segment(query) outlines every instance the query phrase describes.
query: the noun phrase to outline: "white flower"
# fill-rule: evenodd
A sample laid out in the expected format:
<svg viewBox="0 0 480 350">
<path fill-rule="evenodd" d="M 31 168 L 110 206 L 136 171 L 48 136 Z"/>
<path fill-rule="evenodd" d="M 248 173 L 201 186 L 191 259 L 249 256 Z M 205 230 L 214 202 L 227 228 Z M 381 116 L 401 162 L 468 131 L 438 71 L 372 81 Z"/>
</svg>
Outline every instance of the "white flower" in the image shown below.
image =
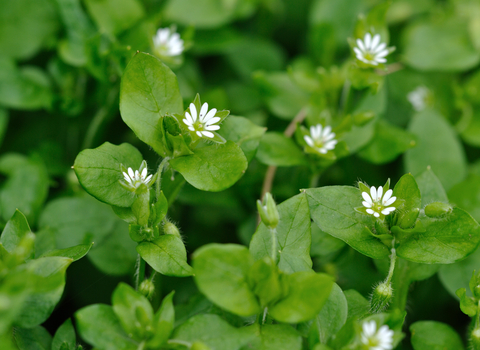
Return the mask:
<svg viewBox="0 0 480 350">
<path fill-rule="evenodd" d="M 424 110 L 427 104 L 427 99 L 430 93 L 429 89 L 424 86 L 420 86 L 406 95 L 408 100 L 416 111 L 419 111 Z"/>
<path fill-rule="evenodd" d="M 204 136 L 213 139 L 214 135 L 211 131 L 219 130 L 221 126 L 213 124 L 220 122 L 221 118 L 215 116 L 217 109 L 214 108 L 208 111 L 208 103 L 204 103 L 201 107 L 200 112 L 197 119 L 197 110 L 195 105 L 192 102 L 189 107 L 190 107 L 190 113 L 185 111 L 185 119 L 182 120 L 188 127 L 189 131 L 194 131 L 200 137 Z"/>
<path fill-rule="evenodd" d="M 357 46 L 353 48 L 357 59 L 365 63 L 376 66 L 380 63 L 384 63 L 387 61 L 384 57 L 388 55 L 390 51 L 386 47 L 386 43 L 380 43 L 380 35 L 376 34 L 373 38 L 369 32 L 365 36 L 363 42 L 360 38 L 356 40 Z"/>
<path fill-rule="evenodd" d="M 368 350 L 391 350 L 393 345 L 393 338 L 394 332 L 386 325 L 381 326 L 377 331 L 377 327 L 376 322 L 372 320 L 368 322 L 364 322 L 362 326 L 361 342 L 365 345 Z"/>
<path fill-rule="evenodd" d="M 184 48 L 184 43 L 179 34 L 175 32 L 171 32 L 170 28 L 160 28 L 157 32 L 153 39 L 155 49 L 160 56 L 178 56 L 183 52 Z"/>
<path fill-rule="evenodd" d="M 373 185 L 370 189 L 370 195 L 366 192 L 362 192 L 362 196 L 364 200 L 362 203 L 366 210 L 367 213 L 373 215 L 378 218 L 380 214 L 387 215 L 394 211 L 396 208 L 390 205 L 394 203 L 397 197 L 392 197 L 393 190 L 389 189 L 384 195 L 383 192 L 383 188 L 381 185 L 377 190 Z"/>
<path fill-rule="evenodd" d="M 315 126 L 310 126 L 310 136 L 306 135 L 304 137 L 305 142 L 311 147 L 320 153 L 325 154 L 330 150 L 334 149 L 338 141 L 334 139 L 336 133 L 331 132 L 331 127 L 327 125 L 324 129 L 320 123 Z"/>
<path fill-rule="evenodd" d="M 141 166 L 140 171 L 135 169 L 135 173 L 130 166 L 127 171 L 128 172 L 123 172 L 123 175 L 127 183 L 130 188 L 135 189 L 139 187 L 142 183 L 148 186 L 152 178 L 152 174 L 147 177 L 147 169 L 145 166 L 142 171 L 142 167 Z"/>
</svg>

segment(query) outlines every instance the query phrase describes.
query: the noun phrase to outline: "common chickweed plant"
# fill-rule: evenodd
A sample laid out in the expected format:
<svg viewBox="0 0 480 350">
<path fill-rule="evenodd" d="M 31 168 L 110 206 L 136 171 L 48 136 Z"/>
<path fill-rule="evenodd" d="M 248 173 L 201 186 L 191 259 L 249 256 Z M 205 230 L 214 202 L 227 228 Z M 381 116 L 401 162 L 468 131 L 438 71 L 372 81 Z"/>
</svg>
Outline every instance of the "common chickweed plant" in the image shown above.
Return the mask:
<svg viewBox="0 0 480 350">
<path fill-rule="evenodd" d="M 169 0 L 3 0 L 0 4 L 0 225 L 0 350 L 248 350 L 445 350 L 480 349 L 480 184 L 480 3 L 475 1 L 393 0 L 297 0 Z"/>
</svg>

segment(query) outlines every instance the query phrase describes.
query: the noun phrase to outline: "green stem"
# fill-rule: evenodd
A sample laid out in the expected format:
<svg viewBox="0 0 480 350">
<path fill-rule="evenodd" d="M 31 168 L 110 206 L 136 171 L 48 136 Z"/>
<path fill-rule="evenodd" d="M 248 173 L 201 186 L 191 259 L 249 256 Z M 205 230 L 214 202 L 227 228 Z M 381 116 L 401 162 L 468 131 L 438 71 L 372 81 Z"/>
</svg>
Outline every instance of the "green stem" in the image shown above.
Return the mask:
<svg viewBox="0 0 480 350">
<path fill-rule="evenodd" d="M 137 256 L 135 279 L 135 288 L 138 292 L 139 287 L 141 283 L 144 279 L 145 275 L 145 270 L 146 264 L 145 260 L 142 259 L 140 255 Z"/>
<path fill-rule="evenodd" d="M 277 247 L 276 240 L 277 242 L 276 233 L 277 233 L 275 228 L 270 228 L 269 231 L 270 229 L 272 244 L 272 250 L 271 257 L 272 259 L 276 264 L 277 260 Z"/>
<path fill-rule="evenodd" d="M 342 89 L 340 100 L 340 107 L 339 105 L 340 113 L 343 114 L 344 114 L 347 109 L 350 95 L 351 87 L 351 82 L 347 79 L 346 79 Z"/>
<path fill-rule="evenodd" d="M 392 279 L 394 294 L 393 303 L 392 301 L 391 308 L 394 309 L 405 310 L 410 283 L 409 272 L 409 262 L 403 259 L 399 259 L 396 264 L 396 267 Z"/>
<path fill-rule="evenodd" d="M 393 246 L 391 249 L 390 262 L 390 266 L 388 275 L 385 282 L 389 285 L 392 279 L 395 267 L 397 257 L 395 248 Z M 394 241 L 393 240 L 392 245 L 394 245 Z"/>
<path fill-rule="evenodd" d="M 262 319 L 262 323 L 260 324 L 264 325 L 265 323 L 268 312 L 268 308 L 266 307 L 265 306 Z"/>
<path fill-rule="evenodd" d="M 167 165 L 170 158 L 169 157 L 165 157 L 161 162 L 159 166 L 157 171 L 156 190 L 156 195 L 157 201 L 161 194 L 161 182 L 162 174 Z"/>
</svg>

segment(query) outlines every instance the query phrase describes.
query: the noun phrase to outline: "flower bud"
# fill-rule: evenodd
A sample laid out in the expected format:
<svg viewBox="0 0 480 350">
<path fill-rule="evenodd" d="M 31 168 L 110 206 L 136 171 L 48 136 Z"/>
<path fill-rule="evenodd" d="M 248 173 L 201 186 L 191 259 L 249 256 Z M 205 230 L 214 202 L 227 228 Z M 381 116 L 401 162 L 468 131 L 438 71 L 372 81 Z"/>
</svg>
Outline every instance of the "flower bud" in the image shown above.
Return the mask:
<svg viewBox="0 0 480 350">
<path fill-rule="evenodd" d="M 399 220 L 397 224 L 400 228 L 405 229 L 411 228 L 415 223 L 418 217 L 420 209 L 418 208 L 412 208 L 412 209 L 400 216 Z"/>
<path fill-rule="evenodd" d="M 263 203 L 259 200 L 257 200 L 257 208 L 259 212 L 260 217 L 263 223 L 268 227 L 273 229 L 277 227 L 279 220 L 279 215 L 276 204 L 271 194 L 268 191 L 265 195 Z"/>
<path fill-rule="evenodd" d="M 446 203 L 438 202 L 434 202 L 429 204 L 425 207 L 425 215 L 432 218 L 438 218 L 443 216 L 451 212 L 452 210 L 452 206 Z"/>
<path fill-rule="evenodd" d="M 374 288 L 371 298 L 370 305 L 371 313 L 377 313 L 381 312 L 387 308 L 392 298 L 393 294 L 393 290 L 390 283 L 383 282 Z"/>
<path fill-rule="evenodd" d="M 471 333 L 470 340 L 471 349 L 476 350 L 480 350 L 480 328 L 474 328 Z"/>
<path fill-rule="evenodd" d="M 149 279 L 145 279 L 147 280 L 142 281 L 139 287 L 138 291 L 143 295 L 149 299 L 152 297 L 155 291 L 155 287 L 154 282 Z"/>
<path fill-rule="evenodd" d="M 174 224 L 170 222 L 166 222 L 163 227 L 164 233 L 167 234 L 174 235 L 180 238 L 182 238 L 178 229 Z"/>
</svg>

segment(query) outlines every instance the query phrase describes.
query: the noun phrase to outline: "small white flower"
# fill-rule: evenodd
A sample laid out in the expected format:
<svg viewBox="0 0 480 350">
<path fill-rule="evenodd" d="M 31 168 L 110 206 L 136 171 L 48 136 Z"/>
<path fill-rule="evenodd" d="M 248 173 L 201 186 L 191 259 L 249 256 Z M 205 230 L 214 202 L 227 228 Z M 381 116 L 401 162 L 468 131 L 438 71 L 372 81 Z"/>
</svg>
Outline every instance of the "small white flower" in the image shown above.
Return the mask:
<svg viewBox="0 0 480 350">
<path fill-rule="evenodd" d="M 157 53 L 161 56 L 178 56 L 183 52 L 184 48 L 184 41 L 181 39 L 179 34 L 175 32 L 171 32 L 170 28 L 160 28 L 157 32 L 153 39 L 154 46 Z"/>
<path fill-rule="evenodd" d="M 190 107 L 190 113 L 185 111 L 185 119 L 182 120 L 187 126 L 190 131 L 194 131 L 199 137 L 204 137 L 213 138 L 214 134 L 210 131 L 220 130 L 220 125 L 213 125 L 217 123 L 222 119 L 219 117 L 215 117 L 216 111 L 218 110 L 214 108 L 208 111 L 208 103 L 204 103 L 201 107 L 200 112 L 197 119 L 197 110 L 195 105 L 192 102 L 189 107 Z"/>
<path fill-rule="evenodd" d="M 377 327 L 376 322 L 372 320 L 373 321 L 364 322 L 362 326 L 361 342 L 365 345 L 368 350 L 391 350 L 393 346 L 393 338 L 394 332 L 386 325 L 381 326 L 377 332 Z"/>
<path fill-rule="evenodd" d="M 148 186 L 152 178 L 152 175 L 147 176 L 147 169 L 145 166 L 142 171 L 137 170 L 133 171 L 133 169 L 129 167 L 127 171 L 128 172 L 123 172 L 123 174 L 124 178 L 130 188 L 134 189 L 138 188 L 142 183 Z"/>
<path fill-rule="evenodd" d="M 365 63 L 375 66 L 380 63 L 384 63 L 387 61 L 384 57 L 388 55 L 390 51 L 386 47 L 386 43 L 380 43 L 380 35 L 376 34 L 372 39 L 371 33 L 367 33 L 365 36 L 363 42 L 360 38 L 356 40 L 357 46 L 353 48 L 357 59 Z"/>
<path fill-rule="evenodd" d="M 316 126 L 310 126 L 310 136 L 306 135 L 304 137 L 305 142 L 311 147 L 321 154 L 326 154 L 329 150 L 333 150 L 338 141 L 334 139 L 335 137 L 335 133 L 331 132 L 331 127 L 327 126 L 323 128 L 321 124 L 317 124 Z"/>
<path fill-rule="evenodd" d="M 381 185 L 377 190 L 373 185 L 370 189 L 370 195 L 366 192 L 362 192 L 362 196 L 364 200 L 362 203 L 366 210 L 367 213 L 373 215 L 378 218 L 380 214 L 387 215 L 394 211 L 396 208 L 391 205 L 396 201 L 396 197 L 392 197 L 393 190 L 389 189 L 384 195 L 383 192 L 383 188 Z"/>
<path fill-rule="evenodd" d="M 407 96 L 408 101 L 412 104 L 413 108 L 417 111 L 420 111 L 424 109 L 427 105 L 427 100 L 429 96 L 430 92 L 429 89 L 424 86 L 418 86 L 416 89 L 408 93 Z"/>
</svg>

